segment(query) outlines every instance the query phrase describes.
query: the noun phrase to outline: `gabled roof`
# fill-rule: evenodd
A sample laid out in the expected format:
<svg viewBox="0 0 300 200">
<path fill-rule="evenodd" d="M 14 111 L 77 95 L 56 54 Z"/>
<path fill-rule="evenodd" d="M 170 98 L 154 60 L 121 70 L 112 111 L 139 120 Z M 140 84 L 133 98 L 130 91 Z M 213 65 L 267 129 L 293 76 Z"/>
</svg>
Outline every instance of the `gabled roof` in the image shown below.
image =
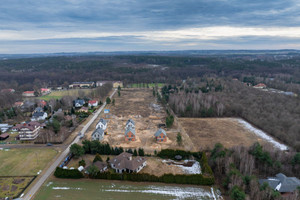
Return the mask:
<svg viewBox="0 0 300 200">
<path fill-rule="evenodd" d="M 87 103 L 94 104 L 99 102 L 96 100 L 91 100 Z"/>
<path fill-rule="evenodd" d="M 103 123 L 101 124 L 106 125 L 107 123 L 107 121 L 105 119 L 101 118 L 98 123 Z"/>
<path fill-rule="evenodd" d="M 129 132 L 133 133 L 135 136 L 135 129 L 131 128 L 127 128 L 129 129 L 126 129 L 125 134 L 125 136 L 128 135 Z"/>
<path fill-rule="evenodd" d="M 99 138 L 97 139 L 102 140 L 104 136 L 104 130 L 100 128 L 98 128 L 92 133 L 92 137 L 96 137 L 99 136 Z"/>
<path fill-rule="evenodd" d="M 123 152 L 111 160 L 110 163 L 115 165 L 115 168 L 120 169 L 124 169 L 135 170 L 140 166 L 146 161 L 146 159 L 142 157 L 139 157 L 139 156 L 133 159 L 130 159 L 131 156 L 132 158 L 132 154 L 125 152 Z"/>
<path fill-rule="evenodd" d="M 83 105 L 84 103 L 85 105 L 85 101 L 81 99 L 78 99 L 74 101 L 76 105 L 76 103 L 78 103 Z"/>
<path fill-rule="evenodd" d="M 36 118 L 44 116 L 45 112 L 37 112 L 33 113 L 32 117 Z"/>
<path fill-rule="evenodd" d="M 43 112 L 43 109 L 41 107 L 37 107 L 36 109 L 35 107 L 35 112 Z"/>
<path fill-rule="evenodd" d="M 27 94 L 34 94 L 34 91 L 25 91 L 22 93 Z"/>
<path fill-rule="evenodd" d="M 278 191 L 282 193 L 288 192 L 292 192 L 296 190 L 300 185 L 300 181 L 298 178 L 294 177 L 286 177 L 284 174 L 280 173 L 275 176 L 277 177 L 270 177 L 267 179 L 263 179 L 259 180 L 259 183 L 262 184 L 266 182 L 267 183 L 268 183 L 271 188 Z"/>
<path fill-rule="evenodd" d="M 135 122 L 131 119 L 129 119 L 126 124 L 127 126 L 129 123 L 133 123 L 131 124 L 135 125 Z"/>
<path fill-rule="evenodd" d="M 167 136 L 166 132 L 162 129 L 161 128 L 155 133 L 155 137 L 157 137 L 161 135 L 162 132 L 165 136 Z"/>
</svg>

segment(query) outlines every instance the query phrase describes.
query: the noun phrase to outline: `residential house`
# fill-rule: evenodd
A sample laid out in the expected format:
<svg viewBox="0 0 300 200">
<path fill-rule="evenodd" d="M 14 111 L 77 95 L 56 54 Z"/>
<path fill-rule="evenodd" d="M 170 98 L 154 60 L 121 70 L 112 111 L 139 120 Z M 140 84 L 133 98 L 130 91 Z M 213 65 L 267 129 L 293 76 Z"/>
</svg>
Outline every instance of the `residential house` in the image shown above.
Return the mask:
<svg viewBox="0 0 300 200">
<path fill-rule="evenodd" d="M 37 104 L 41 107 L 44 108 L 46 105 L 47 107 L 47 102 L 44 100 L 39 100 L 41 101 Z"/>
<path fill-rule="evenodd" d="M 91 107 L 93 106 L 94 107 L 98 106 L 98 101 L 96 100 L 91 100 L 89 101 L 88 102 L 88 106 Z"/>
<path fill-rule="evenodd" d="M 97 81 L 96 83 L 96 87 L 100 87 L 107 83 L 109 83 L 109 81 Z"/>
<path fill-rule="evenodd" d="M 92 140 L 95 140 L 102 141 L 104 137 L 104 130 L 100 128 L 97 128 L 92 134 Z"/>
<path fill-rule="evenodd" d="M 97 161 L 96 162 L 91 165 L 91 166 L 87 167 L 85 173 L 88 174 L 88 170 L 92 165 L 96 166 L 97 168 L 101 173 L 107 171 L 108 167 L 106 163 L 105 162 Z"/>
<path fill-rule="evenodd" d="M 159 142 L 166 142 L 167 140 L 167 135 L 165 131 L 166 130 L 164 130 L 160 128 L 155 134 L 156 141 Z"/>
<path fill-rule="evenodd" d="M 90 88 L 95 86 L 95 83 L 93 82 L 76 82 L 72 83 L 70 86 L 69 84 L 69 88 L 72 88 L 70 89 L 75 88 Z"/>
<path fill-rule="evenodd" d="M 78 112 L 82 112 L 87 113 L 89 112 L 88 107 L 83 107 L 79 109 Z"/>
<path fill-rule="evenodd" d="M 9 136 L 9 134 L 5 133 L 4 133 L 0 135 L 0 140 L 6 140 Z"/>
<path fill-rule="evenodd" d="M 254 86 L 253 87 L 253 88 L 260 89 L 264 89 L 268 86 L 264 85 L 266 84 L 260 83 Z"/>
<path fill-rule="evenodd" d="M 49 115 L 45 112 L 43 110 L 41 107 L 37 107 L 33 113 L 32 116 L 31 121 L 38 121 L 45 120 L 48 116 Z"/>
<path fill-rule="evenodd" d="M 76 99 L 78 100 L 74 100 L 74 105 L 77 109 L 78 108 L 82 107 L 85 103 L 85 101 L 81 99 Z"/>
<path fill-rule="evenodd" d="M 280 173 L 275 175 L 277 176 L 275 177 L 269 177 L 266 179 L 260 179 L 259 182 L 262 186 L 265 182 L 266 183 L 270 186 L 269 187 L 276 191 L 280 192 L 282 195 L 286 195 L 293 194 L 298 187 L 300 187 L 300 181 L 298 178 L 294 177 L 286 177 L 284 174 Z"/>
<path fill-rule="evenodd" d="M 132 158 L 132 154 L 125 152 L 123 152 L 114 158 L 109 161 L 111 162 L 109 162 L 111 166 L 117 173 L 121 173 L 125 172 L 130 173 L 137 173 L 143 169 L 147 164 L 146 159 L 142 157 L 140 157 Z"/>
<path fill-rule="evenodd" d="M 35 102 L 33 101 L 28 100 L 24 101 L 24 102 L 20 109 L 21 109 L 22 112 L 32 112 L 35 108 Z"/>
<path fill-rule="evenodd" d="M 100 128 L 104 130 L 106 130 L 107 126 L 107 121 L 106 120 L 101 118 L 98 123 L 97 122 L 96 128 Z"/>
<path fill-rule="evenodd" d="M 22 101 L 18 101 L 14 103 L 14 107 L 20 107 L 24 104 L 23 103 Z"/>
<path fill-rule="evenodd" d="M 128 128 L 127 130 L 126 128 L 125 135 L 125 141 L 135 141 L 136 139 L 135 134 L 136 136 L 135 131 L 135 129 L 133 128 Z"/>
<path fill-rule="evenodd" d="M 126 123 L 125 129 L 131 128 L 135 129 L 135 122 L 131 119 L 129 119 Z"/>
<path fill-rule="evenodd" d="M 42 95 L 46 95 L 51 93 L 51 89 L 47 88 L 41 88 L 40 91 Z"/>
<path fill-rule="evenodd" d="M 7 132 L 7 131 L 14 126 L 7 124 L 0 124 L 0 131 L 3 133 Z"/>
<path fill-rule="evenodd" d="M 121 89 L 123 86 L 123 82 L 119 81 L 115 81 L 114 83 L 113 81 L 113 88 L 118 88 L 120 85 Z"/>
<path fill-rule="evenodd" d="M 39 124 L 41 123 L 34 121 L 32 121 L 28 123 L 25 122 L 25 123 L 18 124 L 12 128 L 12 131 L 16 131 L 20 133 L 19 134 L 18 138 L 21 140 L 32 140 L 36 139 L 39 134 L 40 129 L 44 127 L 46 125 L 44 124 Z"/>
<path fill-rule="evenodd" d="M 13 89 L 2 89 L 1 92 L 4 93 L 14 93 L 16 91 Z"/>
<path fill-rule="evenodd" d="M 34 97 L 35 96 L 34 91 L 26 91 L 22 93 L 22 96 L 27 97 Z"/>
</svg>

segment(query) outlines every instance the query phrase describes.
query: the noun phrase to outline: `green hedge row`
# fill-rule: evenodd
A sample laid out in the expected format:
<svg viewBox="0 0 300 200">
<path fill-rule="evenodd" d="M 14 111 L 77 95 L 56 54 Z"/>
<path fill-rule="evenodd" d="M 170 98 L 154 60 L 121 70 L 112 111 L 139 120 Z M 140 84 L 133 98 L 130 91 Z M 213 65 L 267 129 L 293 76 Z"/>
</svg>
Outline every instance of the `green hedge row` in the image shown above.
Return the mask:
<svg viewBox="0 0 300 200">
<path fill-rule="evenodd" d="M 54 173 L 54 176 L 58 178 L 66 178 L 75 179 L 79 179 L 84 177 L 82 173 L 79 170 L 75 169 L 65 169 L 58 167 L 57 167 Z"/>
<path fill-rule="evenodd" d="M 200 159 L 202 154 L 201 152 L 193 152 L 181 150 L 165 149 L 163 150 L 162 150 L 156 155 L 159 157 L 166 159 L 175 159 L 175 156 L 178 155 L 182 156 L 182 159 L 188 159 L 192 156 L 196 158 L 196 159 Z"/>
<path fill-rule="evenodd" d="M 204 176 L 200 174 L 194 175 L 181 175 L 165 174 L 159 177 L 154 175 L 152 175 L 145 173 L 138 174 L 134 173 L 130 174 L 125 173 L 121 174 L 107 172 L 103 173 L 98 173 L 95 177 L 91 177 L 97 179 L 120 180 L 128 181 L 143 182 L 157 182 L 170 183 L 185 184 L 206 185 L 213 185 L 214 183 L 214 177 L 212 176 Z"/>
</svg>

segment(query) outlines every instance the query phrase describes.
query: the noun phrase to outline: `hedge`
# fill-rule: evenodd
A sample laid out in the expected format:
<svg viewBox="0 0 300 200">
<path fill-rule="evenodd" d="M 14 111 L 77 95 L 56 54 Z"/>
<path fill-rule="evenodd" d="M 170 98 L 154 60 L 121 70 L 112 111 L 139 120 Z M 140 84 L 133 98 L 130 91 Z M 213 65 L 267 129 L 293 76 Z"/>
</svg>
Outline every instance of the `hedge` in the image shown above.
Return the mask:
<svg viewBox="0 0 300 200">
<path fill-rule="evenodd" d="M 58 178 L 66 178 L 75 179 L 79 179 L 84 177 L 82 173 L 77 169 L 65 169 L 58 167 L 57 167 L 54 173 L 54 176 Z"/>
<path fill-rule="evenodd" d="M 212 176 L 203 176 L 202 174 L 188 175 L 181 175 L 165 174 L 159 177 L 154 175 L 152 175 L 145 173 L 138 174 L 134 173 L 130 174 L 126 173 L 120 174 L 108 172 L 103 172 L 105 173 L 98 173 L 95 177 L 91 177 L 97 179 L 120 180 L 128 181 L 141 182 L 154 182 L 171 183 L 184 184 L 205 185 L 213 185 L 214 183 L 214 177 Z"/>
</svg>

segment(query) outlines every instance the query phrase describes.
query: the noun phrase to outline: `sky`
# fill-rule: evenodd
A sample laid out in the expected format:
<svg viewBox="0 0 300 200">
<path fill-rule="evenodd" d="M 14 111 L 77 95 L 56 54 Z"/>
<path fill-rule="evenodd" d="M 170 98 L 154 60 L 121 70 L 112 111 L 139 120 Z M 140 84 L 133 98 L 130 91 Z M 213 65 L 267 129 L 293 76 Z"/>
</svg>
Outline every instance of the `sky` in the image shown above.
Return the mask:
<svg viewBox="0 0 300 200">
<path fill-rule="evenodd" d="M 194 50 L 258 49 L 300 49 L 300 0 L 295 0 L 1 0 L 0 9 L 0 54 L 72 52 L 115 51 L 143 51 Z"/>
</svg>

